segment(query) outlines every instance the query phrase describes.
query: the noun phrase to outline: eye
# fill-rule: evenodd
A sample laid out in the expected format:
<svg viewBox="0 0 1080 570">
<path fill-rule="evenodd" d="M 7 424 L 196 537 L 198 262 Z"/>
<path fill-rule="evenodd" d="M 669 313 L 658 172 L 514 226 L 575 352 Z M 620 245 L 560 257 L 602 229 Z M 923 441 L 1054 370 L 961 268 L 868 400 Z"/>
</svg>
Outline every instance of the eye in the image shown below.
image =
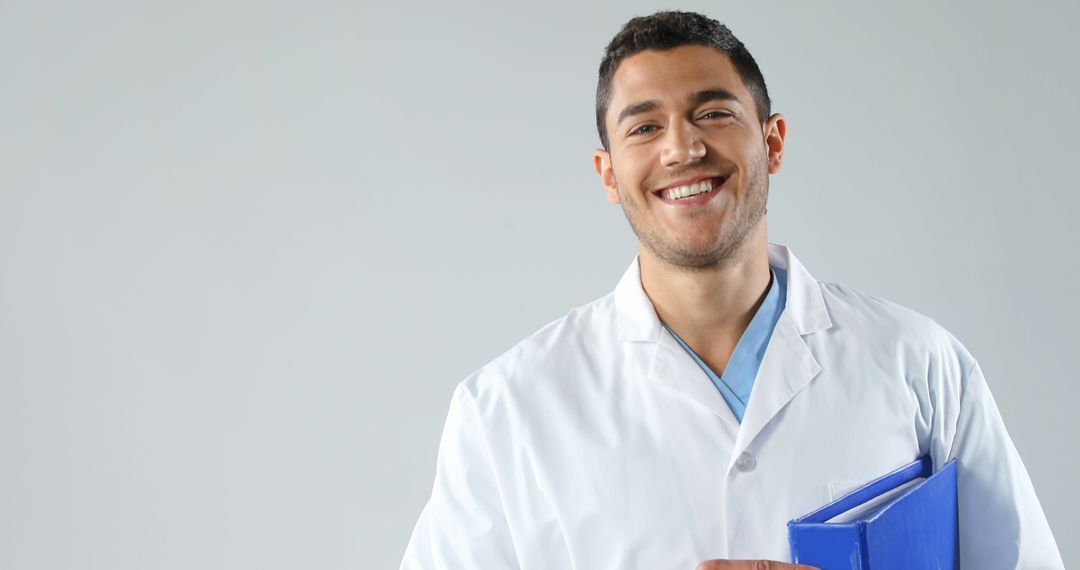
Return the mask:
<svg viewBox="0 0 1080 570">
<path fill-rule="evenodd" d="M 629 136 L 649 134 L 655 131 L 658 127 L 652 124 L 645 124 L 629 132 Z"/>
<path fill-rule="evenodd" d="M 728 118 L 734 115 L 730 113 L 725 111 L 710 111 L 703 114 L 700 119 L 704 120 Z"/>
</svg>

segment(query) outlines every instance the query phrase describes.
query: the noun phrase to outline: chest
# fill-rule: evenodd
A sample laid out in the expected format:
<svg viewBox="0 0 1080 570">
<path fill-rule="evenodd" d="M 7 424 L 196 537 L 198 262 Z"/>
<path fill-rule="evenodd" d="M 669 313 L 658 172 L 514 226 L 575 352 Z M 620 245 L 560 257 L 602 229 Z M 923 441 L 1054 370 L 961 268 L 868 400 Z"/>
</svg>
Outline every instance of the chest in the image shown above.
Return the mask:
<svg viewBox="0 0 1080 570">
<path fill-rule="evenodd" d="M 779 410 L 748 444 L 739 440 L 741 426 L 682 392 L 643 376 L 629 378 L 594 395 L 581 391 L 561 404 L 549 403 L 533 417 L 523 412 L 518 437 L 495 446 L 508 456 L 498 463 L 509 470 L 503 474 L 513 500 L 507 511 L 520 534 L 535 537 L 549 548 L 564 549 L 577 566 L 595 568 L 670 567 L 672 552 L 687 556 L 685 569 L 708 557 L 761 556 L 786 557 L 786 522 L 831 500 L 838 491 L 869 480 L 918 456 L 923 444 L 911 426 L 916 404 L 896 382 L 861 383 L 823 373 Z M 620 556 L 634 557 L 615 565 Z M 710 382 L 700 372 L 699 382 Z"/>
</svg>

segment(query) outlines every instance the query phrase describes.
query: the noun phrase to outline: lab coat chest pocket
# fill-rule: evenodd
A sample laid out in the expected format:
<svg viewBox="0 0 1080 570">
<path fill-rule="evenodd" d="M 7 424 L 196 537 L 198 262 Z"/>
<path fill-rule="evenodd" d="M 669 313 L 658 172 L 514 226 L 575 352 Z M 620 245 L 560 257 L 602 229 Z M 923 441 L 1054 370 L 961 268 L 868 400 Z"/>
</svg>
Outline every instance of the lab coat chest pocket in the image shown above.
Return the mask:
<svg viewBox="0 0 1080 570">
<path fill-rule="evenodd" d="M 825 366 L 818 379 L 792 401 L 791 405 L 781 417 L 781 430 L 787 437 L 770 434 L 757 443 L 766 446 L 779 444 L 793 461 L 804 466 L 817 488 L 812 494 L 819 496 L 822 501 L 832 501 L 861 485 L 908 463 L 923 453 L 923 443 L 913 421 L 920 413 L 918 404 L 906 382 L 894 380 L 887 371 L 878 371 L 864 375 L 838 374 L 834 370 L 859 370 L 868 368 Z"/>
</svg>

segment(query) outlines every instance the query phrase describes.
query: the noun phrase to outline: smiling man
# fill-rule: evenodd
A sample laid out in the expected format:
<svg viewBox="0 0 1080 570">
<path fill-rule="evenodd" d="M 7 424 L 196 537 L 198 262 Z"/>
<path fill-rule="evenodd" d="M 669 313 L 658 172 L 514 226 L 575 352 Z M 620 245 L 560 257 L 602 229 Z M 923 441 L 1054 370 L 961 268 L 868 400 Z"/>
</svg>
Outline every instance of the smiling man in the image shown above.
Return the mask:
<svg viewBox="0 0 1080 570">
<path fill-rule="evenodd" d="M 785 524 L 856 486 L 928 454 L 935 468 L 957 459 L 962 568 L 1062 568 L 1062 562 L 1027 473 L 1007 433 L 976 361 L 958 340 L 927 317 L 837 284 L 818 282 L 786 247 L 768 243 L 766 217 L 769 176 L 781 169 L 786 128 L 783 117 L 773 113 L 761 71 L 743 44 L 718 22 L 694 13 L 663 12 L 629 21 L 606 48 L 597 88 L 597 123 L 603 147 L 592 158 L 609 201 L 620 204 L 639 241 L 639 253 L 612 293 L 551 323 L 463 381 L 455 390 L 440 447 L 434 487 L 409 543 L 402 568 L 644 569 L 807 568 L 790 563 Z"/>
</svg>

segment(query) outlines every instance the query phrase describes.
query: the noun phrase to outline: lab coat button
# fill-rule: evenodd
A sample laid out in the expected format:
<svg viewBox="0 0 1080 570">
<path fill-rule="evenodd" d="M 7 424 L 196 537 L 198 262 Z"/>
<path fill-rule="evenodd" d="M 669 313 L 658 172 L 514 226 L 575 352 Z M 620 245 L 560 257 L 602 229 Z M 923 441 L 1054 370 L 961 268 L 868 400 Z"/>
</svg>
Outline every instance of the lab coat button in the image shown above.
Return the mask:
<svg viewBox="0 0 1080 570">
<path fill-rule="evenodd" d="M 756 466 L 756 460 L 750 453 L 742 452 L 734 464 L 738 470 L 742 472 L 751 472 Z"/>
</svg>

